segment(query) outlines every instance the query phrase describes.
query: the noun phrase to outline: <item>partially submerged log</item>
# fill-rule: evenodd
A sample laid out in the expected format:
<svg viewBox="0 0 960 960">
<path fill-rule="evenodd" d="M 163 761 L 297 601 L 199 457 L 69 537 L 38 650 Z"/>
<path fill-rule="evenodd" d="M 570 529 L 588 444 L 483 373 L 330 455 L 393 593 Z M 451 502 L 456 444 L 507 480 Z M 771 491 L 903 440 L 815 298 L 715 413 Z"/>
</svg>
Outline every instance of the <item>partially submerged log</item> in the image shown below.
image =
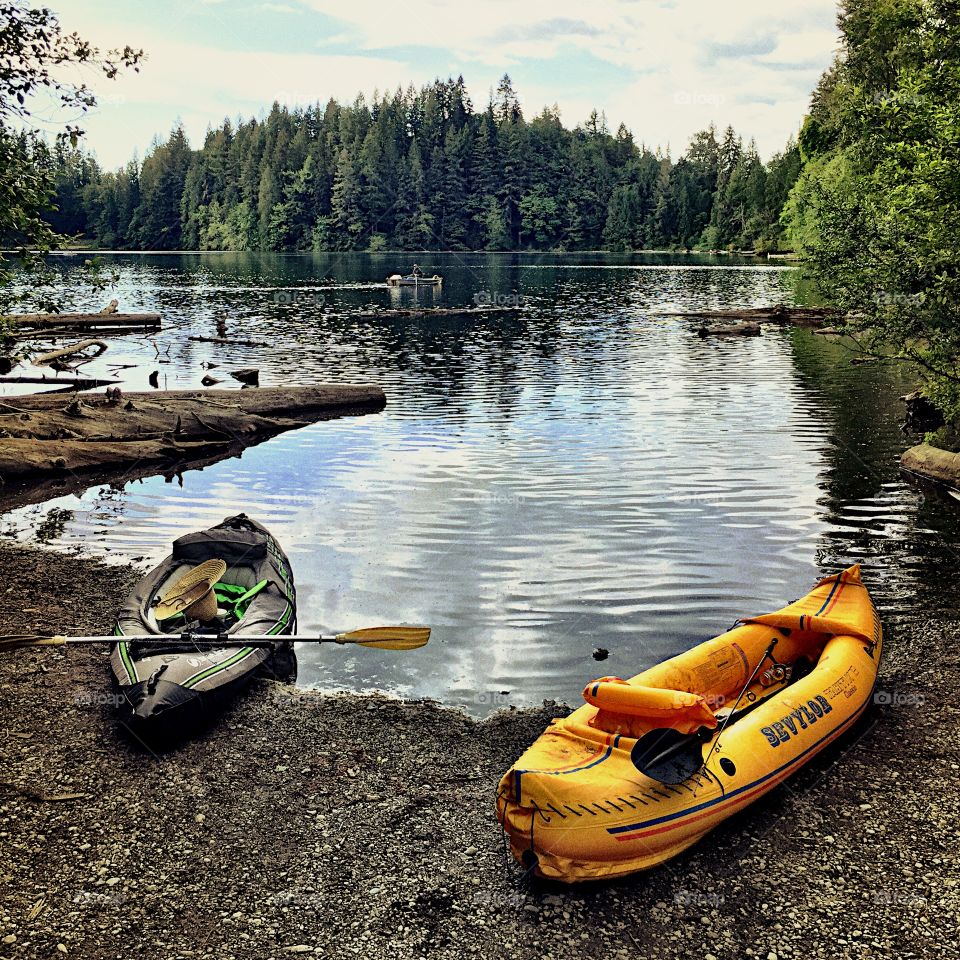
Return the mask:
<svg viewBox="0 0 960 960">
<path fill-rule="evenodd" d="M 96 352 L 90 355 L 84 356 L 85 360 L 93 359 L 100 355 L 108 349 L 108 344 L 100 339 L 86 339 L 67 347 L 45 353 L 32 358 L 32 363 L 37 366 L 42 366 L 69 356 L 85 354 L 91 347 L 96 348 Z"/>
<path fill-rule="evenodd" d="M 81 391 L 120 383 L 122 381 L 92 378 L 51 377 L 25 376 L 0 376 L 0 383 L 46 385 L 57 388 L 48 392 L 56 393 L 74 390 Z"/>
<path fill-rule="evenodd" d="M 121 313 L 92 313 L 23 314 L 17 315 L 9 315 L 8 319 L 22 330 L 28 329 L 47 332 L 53 329 L 63 330 L 108 328 L 113 329 L 161 329 L 161 315 L 156 313 L 129 314 Z"/>
<path fill-rule="evenodd" d="M 272 388 L 253 390 L 178 391 L 128 394 L 120 401 L 97 395 L 79 398 L 66 405 L 62 398 L 43 394 L 12 398 L 15 407 L 0 408 L 0 480 L 17 483 L 50 475 L 147 463 L 170 466 L 220 450 L 226 444 L 251 445 L 283 431 L 332 417 L 380 411 L 386 403 L 382 389 L 374 385 L 327 385 L 308 387 Z"/>
<path fill-rule="evenodd" d="M 429 318 L 433 317 L 456 316 L 484 316 L 488 314 L 514 313 L 524 309 L 519 305 L 493 305 L 489 306 L 426 308 L 386 308 L 361 312 L 358 316 L 365 317 Z"/>
<path fill-rule="evenodd" d="M 749 322 L 765 322 L 817 327 L 821 326 L 830 319 L 838 319 L 841 315 L 836 309 L 827 307 L 801 307 L 779 304 L 768 307 L 726 309 L 722 310 L 704 310 L 663 313 L 662 316 Z"/>
<path fill-rule="evenodd" d="M 200 342 L 226 346 L 263 347 L 267 345 L 264 341 L 237 339 L 233 339 L 225 337 L 216 337 L 190 336 L 188 339 L 193 342 Z"/>
<path fill-rule="evenodd" d="M 739 324 L 729 325 L 715 325 L 711 326 L 703 325 L 698 330 L 698 335 L 702 338 L 713 336 L 761 336 L 761 328 L 759 323 L 744 322 Z"/>
<path fill-rule="evenodd" d="M 900 464 L 902 470 L 924 479 L 935 481 L 956 490 L 960 490 L 960 454 L 938 448 L 926 443 L 922 443 L 907 450 L 902 454 Z"/>
</svg>

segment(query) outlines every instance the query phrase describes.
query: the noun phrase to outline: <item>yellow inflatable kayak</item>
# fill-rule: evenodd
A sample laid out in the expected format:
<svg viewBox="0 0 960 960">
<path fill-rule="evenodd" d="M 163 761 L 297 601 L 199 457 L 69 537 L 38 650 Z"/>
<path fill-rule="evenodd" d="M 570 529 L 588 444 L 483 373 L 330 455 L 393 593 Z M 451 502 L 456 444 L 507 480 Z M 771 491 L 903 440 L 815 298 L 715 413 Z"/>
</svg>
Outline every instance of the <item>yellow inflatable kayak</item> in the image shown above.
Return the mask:
<svg viewBox="0 0 960 960">
<path fill-rule="evenodd" d="M 570 882 L 621 875 L 657 866 L 682 852 L 718 824 L 779 784 L 853 725 L 871 701 L 882 649 L 882 628 L 857 565 L 818 583 L 811 593 L 777 612 L 740 621 L 733 629 L 626 681 L 611 676 L 594 681 L 584 689 L 585 704 L 564 719 L 555 720 L 499 783 L 496 814 L 509 835 L 512 853 L 524 866 L 542 876 Z"/>
</svg>

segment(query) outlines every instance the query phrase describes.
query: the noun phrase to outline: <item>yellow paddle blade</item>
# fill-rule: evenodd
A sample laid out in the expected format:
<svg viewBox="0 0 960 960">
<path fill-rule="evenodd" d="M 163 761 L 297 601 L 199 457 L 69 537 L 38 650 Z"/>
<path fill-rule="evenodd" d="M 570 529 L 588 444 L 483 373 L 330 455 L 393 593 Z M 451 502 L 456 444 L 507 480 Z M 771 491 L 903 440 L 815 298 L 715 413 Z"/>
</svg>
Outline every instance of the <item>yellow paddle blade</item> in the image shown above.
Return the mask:
<svg viewBox="0 0 960 960">
<path fill-rule="evenodd" d="M 428 642 L 431 632 L 429 627 L 392 626 L 382 626 L 356 630 L 340 634 L 335 637 L 336 642 L 341 644 L 352 643 L 375 648 L 394 650 L 412 650 L 423 646 Z"/>
<path fill-rule="evenodd" d="M 67 641 L 65 636 L 50 636 L 46 637 L 34 635 L 5 635 L 0 637 L 0 653 L 6 652 L 21 648 L 64 645 Z"/>
</svg>

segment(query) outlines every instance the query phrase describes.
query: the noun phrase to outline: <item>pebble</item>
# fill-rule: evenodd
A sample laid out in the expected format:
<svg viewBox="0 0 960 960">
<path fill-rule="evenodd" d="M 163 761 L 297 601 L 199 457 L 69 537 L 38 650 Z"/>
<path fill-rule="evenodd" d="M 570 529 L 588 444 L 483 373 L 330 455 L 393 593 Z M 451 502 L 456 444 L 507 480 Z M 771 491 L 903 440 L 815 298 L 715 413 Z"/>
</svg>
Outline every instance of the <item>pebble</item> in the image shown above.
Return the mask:
<svg viewBox="0 0 960 960">
<path fill-rule="evenodd" d="M 0 790 L 0 840 L 5 854 L 0 887 L 12 873 L 19 896 L 0 907 L 3 956 L 87 956 L 92 943 L 101 957 L 126 956 L 126 945 L 186 960 L 232 960 L 339 953 L 360 960 L 409 959 L 456 954 L 475 960 L 533 952 L 543 960 L 662 958 L 829 960 L 833 955 L 927 957 L 930 942 L 957 942 L 955 917 L 940 908 L 959 887 L 960 868 L 945 846 L 960 810 L 948 759 L 932 765 L 926 758 L 943 750 L 942 732 L 905 712 L 878 724 L 828 763 L 822 776 L 802 774 L 761 808 L 745 812 L 670 866 L 626 880 L 583 887 L 531 886 L 501 850 L 502 837 L 493 815 L 493 787 L 504 770 L 563 708 L 518 711 L 481 724 L 436 706 L 403 706 L 385 697 L 277 696 L 256 683 L 218 730 L 157 761 L 118 739 L 107 710 L 86 710 L 65 737 L 57 720 L 75 691 L 103 684 L 102 659 L 79 652 L 66 664 L 34 657 L 0 659 L 0 686 L 6 703 L 32 705 L 10 719 L 33 739 L 0 738 L 4 783 L 96 793 L 97 803 L 42 807 Z M 884 665 L 888 681 L 960 685 L 954 662 L 941 651 L 960 649 L 960 627 L 905 618 Z M 84 596 L 95 598 L 89 609 L 69 596 L 52 616 L 90 633 L 120 605 L 117 569 Z M 692 908 L 675 902 L 675 894 L 706 875 L 717 898 Z M 213 845 L 182 825 L 201 820 L 208 808 L 227 825 Z M 87 585 L 81 570 L 17 581 Z M 859 927 L 847 917 L 852 902 L 868 905 Z M 887 792 L 895 767 L 911 790 Z M 7 608 L 0 632 L 17 630 L 16 611 Z M 926 681 L 921 672 L 920 652 L 939 667 Z M 900 889 L 925 899 L 918 908 L 892 894 Z M 24 920 L 40 898 L 57 906 Z M 105 762 L 124 771 L 115 781 L 102 777 Z M 830 858 L 813 857 L 817 844 L 832 846 Z M 43 663 L 54 666 L 38 687 L 36 672 Z M 180 924 L 188 909 L 195 924 Z"/>
</svg>

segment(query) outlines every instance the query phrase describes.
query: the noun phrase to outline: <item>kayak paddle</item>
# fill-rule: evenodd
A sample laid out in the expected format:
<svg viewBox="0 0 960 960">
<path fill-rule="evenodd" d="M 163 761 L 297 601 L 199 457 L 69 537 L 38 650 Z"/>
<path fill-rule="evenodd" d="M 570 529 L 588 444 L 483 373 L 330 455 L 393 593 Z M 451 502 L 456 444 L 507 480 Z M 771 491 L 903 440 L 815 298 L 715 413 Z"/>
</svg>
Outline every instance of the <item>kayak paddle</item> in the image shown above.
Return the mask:
<svg viewBox="0 0 960 960">
<path fill-rule="evenodd" d="M 274 635 L 246 636 L 240 635 L 187 633 L 163 635 L 113 635 L 70 637 L 66 636 L 14 635 L 0 636 L 0 653 L 22 648 L 126 642 L 142 644 L 224 647 L 269 647 L 286 642 L 354 644 L 366 647 L 403 651 L 422 647 L 429 641 L 430 627 L 392 626 L 381 626 L 355 630 L 331 636 L 299 635 Z"/>
<path fill-rule="evenodd" d="M 638 739 L 631 751 L 631 759 L 635 767 L 643 774 L 662 783 L 676 785 L 684 782 L 701 770 L 705 770 L 710 757 L 719 750 L 720 738 L 729 725 L 748 713 L 765 701 L 767 697 L 760 698 L 738 711 L 741 699 L 752 684 L 764 662 L 769 658 L 778 666 L 771 656 L 779 638 L 773 638 L 737 698 L 732 708 L 723 719 L 715 736 L 711 728 L 701 727 L 697 732 L 686 734 L 672 728 L 655 728 Z M 705 760 L 703 756 L 703 745 L 713 738 L 714 742 Z M 769 695 L 776 691 L 771 688 Z"/>
</svg>

